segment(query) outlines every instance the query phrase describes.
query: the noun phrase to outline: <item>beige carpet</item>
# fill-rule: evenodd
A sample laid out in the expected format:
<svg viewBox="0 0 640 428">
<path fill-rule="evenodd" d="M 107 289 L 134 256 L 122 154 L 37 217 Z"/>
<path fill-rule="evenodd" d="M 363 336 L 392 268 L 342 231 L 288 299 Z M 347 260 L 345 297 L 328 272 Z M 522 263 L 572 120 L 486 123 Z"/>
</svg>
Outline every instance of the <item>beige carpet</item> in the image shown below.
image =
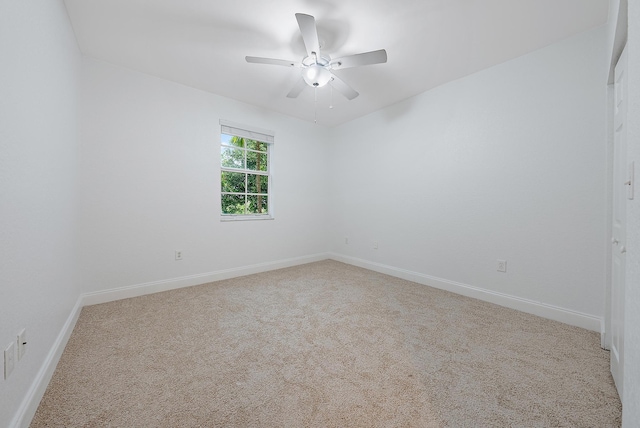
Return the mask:
<svg viewBox="0 0 640 428">
<path fill-rule="evenodd" d="M 40 427 L 351 427 L 619 427 L 622 408 L 608 369 L 609 353 L 599 348 L 599 334 L 336 262 L 325 261 L 301 266 L 84 308 L 31 426 Z"/>
</svg>

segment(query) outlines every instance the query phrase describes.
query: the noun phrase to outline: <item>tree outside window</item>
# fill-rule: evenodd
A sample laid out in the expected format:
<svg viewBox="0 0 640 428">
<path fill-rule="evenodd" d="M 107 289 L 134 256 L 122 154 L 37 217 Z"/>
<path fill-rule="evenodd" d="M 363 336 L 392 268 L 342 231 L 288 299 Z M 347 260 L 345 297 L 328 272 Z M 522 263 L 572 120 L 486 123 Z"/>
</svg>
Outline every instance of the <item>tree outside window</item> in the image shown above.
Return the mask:
<svg viewBox="0 0 640 428">
<path fill-rule="evenodd" d="M 223 133 L 221 149 L 221 199 L 222 215 L 227 216 L 262 216 L 269 215 L 269 147 L 268 143 Z"/>
</svg>

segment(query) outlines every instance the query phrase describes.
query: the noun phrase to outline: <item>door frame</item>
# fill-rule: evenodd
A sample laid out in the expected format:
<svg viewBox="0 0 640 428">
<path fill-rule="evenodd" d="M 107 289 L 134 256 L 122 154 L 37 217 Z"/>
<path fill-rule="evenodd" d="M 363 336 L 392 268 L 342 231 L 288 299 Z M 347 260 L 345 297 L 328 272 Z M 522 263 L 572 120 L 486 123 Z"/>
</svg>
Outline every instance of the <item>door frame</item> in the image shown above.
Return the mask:
<svg viewBox="0 0 640 428">
<path fill-rule="evenodd" d="M 607 222 L 607 265 L 605 290 L 605 317 L 603 321 L 605 334 L 601 338 L 601 346 L 611 351 L 610 360 L 610 368 L 618 391 L 622 400 L 624 372 L 624 335 L 619 350 L 620 354 L 616 365 L 618 369 L 614 371 L 613 345 L 613 328 L 614 268 L 614 255 L 616 250 L 620 250 L 620 245 L 627 246 L 626 208 L 621 211 L 624 215 L 621 219 L 623 226 L 621 232 L 616 232 L 614 225 L 614 213 L 621 207 L 616 205 L 616 194 L 626 207 L 627 199 L 627 192 L 623 186 L 623 179 L 627 174 L 627 138 L 617 144 L 624 147 L 616 147 L 616 90 L 615 83 L 618 79 L 618 66 L 621 60 L 625 60 L 623 73 L 624 79 L 622 99 L 624 103 L 623 131 L 626 136 L 628 95 L 627 86 L 626 46 L 623 46 L 622 52 L 615 64 L 614 82 L 607 87 L 607 179 L 607 208 L 606 212 Z M 626 281 L 626 255 L 623 255 L 622 264 L 622 289 L 617 292 L 625 293 Z M 624 159 L 621 164 L 618 150 L 623 149 Z M 624 332 L 624 317 L 621 325 Z M 614 238 L 620 240 L 614 242 Z"/>
<path fill-rule="evenodd" d="M 605 204 L 606 208 L 605 217 L 605 234 L 603 243 L 605 251 L 605 277 L 604 302 L 604 315 L 601 327 L 601 347 L 606 350 L 611 350 L 611 314 L 612 272 L 613 267 L 612 260 L 613 253 L 612 250 L 611 239 L 613 232 L 613 179 L 615 131 L 614 121 L 615 93 L 614 83 L 608 83 L 607 88 L 607 138 L 606 151 Z"/>
</svg>

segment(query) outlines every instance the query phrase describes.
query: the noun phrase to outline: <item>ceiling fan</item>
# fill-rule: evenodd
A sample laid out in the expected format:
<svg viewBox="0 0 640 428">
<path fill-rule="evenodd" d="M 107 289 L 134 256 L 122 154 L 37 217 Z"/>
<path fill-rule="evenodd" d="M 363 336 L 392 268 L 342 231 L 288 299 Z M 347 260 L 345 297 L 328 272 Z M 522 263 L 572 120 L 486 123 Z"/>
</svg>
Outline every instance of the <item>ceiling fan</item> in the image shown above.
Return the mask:
<svg viewBox="0 0 640 428">
<path fill-rule="evenodd" d="M 322 54 L 316 27 L 315 17 L 306 14 L 298 13 L 295 14 L 307 52 L 307 56 L 303 58 L 301 62 L 267 58 L 247 56 L 245 58 L 247 62 L 301 68 L 301 77 L 286 96 L 290 98 L 296 98 L 307 85 L 318 88 L 329 84 L 349 100 L 356 98 L 360 94 L 331 71 L 347 68 L 387 62 L 387 54 L 384 49 L 332 59 L 327 54 Z"/>
</svg>

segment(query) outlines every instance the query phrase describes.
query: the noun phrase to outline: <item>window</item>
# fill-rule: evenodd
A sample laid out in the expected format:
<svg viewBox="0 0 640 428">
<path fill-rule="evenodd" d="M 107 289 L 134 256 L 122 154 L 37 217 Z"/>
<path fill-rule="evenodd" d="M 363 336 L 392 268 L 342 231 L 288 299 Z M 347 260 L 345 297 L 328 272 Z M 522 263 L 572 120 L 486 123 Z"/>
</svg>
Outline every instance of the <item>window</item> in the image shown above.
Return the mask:
<svg viewBox="0 0 640 428">
<path fill-rule="evenodd" d="M 246 126 L 236 125 L 221 121 L 221 212 L 223 220 L 258 219 L 265 219 L 272 218 L 271 211 L 271 195 L 270 154 L 273 141 L 273 132 L 267 131 L 248 130 Z"/>
</svg>

